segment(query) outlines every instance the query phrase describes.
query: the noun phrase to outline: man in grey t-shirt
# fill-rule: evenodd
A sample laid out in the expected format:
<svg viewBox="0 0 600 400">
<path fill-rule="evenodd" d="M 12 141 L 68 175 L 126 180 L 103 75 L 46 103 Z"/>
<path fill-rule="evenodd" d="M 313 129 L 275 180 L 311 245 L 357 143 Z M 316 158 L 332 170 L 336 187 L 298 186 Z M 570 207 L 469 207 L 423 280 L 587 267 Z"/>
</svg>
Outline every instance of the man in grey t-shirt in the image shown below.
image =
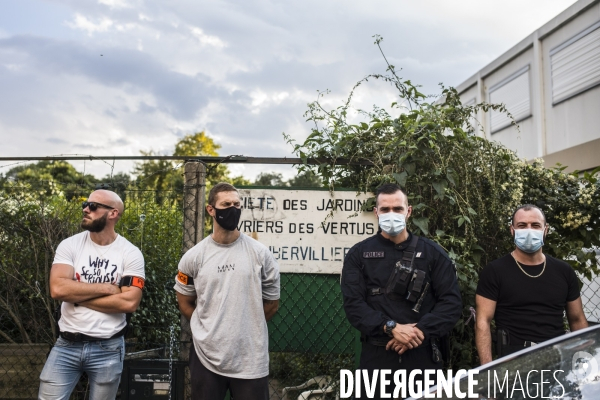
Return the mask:
<svg viewBox="0 0 600 400">
<path fill-rule="evenodd" d="M 190 366 L 193 400 L 223 400 L 228 387 L 234 397 L 255 400 L 267 400 L 269 396 L 268 383 L 269 366 L 267 321 L 271 319 L 278 309 L 280 290 L 279 268 L 268 248 L 255 240 L 240 233 L 237 228 L 241 213 L 241 204 L 238 192 L 231 184 L 219 183 L 211 189 L 206 210 L 213 219 L 213 233 L 188 251 L 181 259 L 175 286 L 180 311 L 190 322 L 194 345 L 190 348 Z"/>
</svg>

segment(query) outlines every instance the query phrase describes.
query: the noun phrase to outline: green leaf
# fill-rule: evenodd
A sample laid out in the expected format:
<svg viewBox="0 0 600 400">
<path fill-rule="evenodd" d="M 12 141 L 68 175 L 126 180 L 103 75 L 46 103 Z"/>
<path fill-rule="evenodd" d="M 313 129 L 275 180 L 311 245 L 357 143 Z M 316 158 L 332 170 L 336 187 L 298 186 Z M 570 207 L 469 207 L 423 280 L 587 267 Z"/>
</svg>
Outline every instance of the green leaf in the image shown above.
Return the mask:
<svg viewBox="0 0 600 400">
<path fill-rule="evenodd" d="M 445 191 L 448 185 L 448 181 L 444 179 L 440 181 L 432 183 L 432 184 L 434 188 L 438 194 L 440 198 L 443 198 Z"/>
<path fill-rule="evenodd" d="M 446 177 L 451 184 L 455 186 L 456 184 L 455 180 L 454 179 L 453 174 L 449 172 L 448 171 Z"/>
<path fill-rule="evenodd" d="M 402 171 L 400 174 L 396 173 L 392 174 L 394 178 L 401 187 L 405 187 L 408 175 L 406 171 Z"/>
<path fill-rule="evenodd" d="M 449 252 L 448 253 L 449 258 L 452 260 L 456 260 L 457 256 L 457 255 L 452 248 L 451 248 Z M 459 268 L 459 266 L 457 263 L 456 267 Z"/>
<path fill-rule="evenodd" d="M 462 216 L 458 218 L 458 227 L 461 227 L 463 224 L 465 220 Z"/>
<path fill-rule="evenodd" d="M 437 229 L 439 230 L 436 230 L 436 236 L 441 237 L 445 235 L 445 231 L 441 230 Z"/>
<path fill-rule="evenodd" d="M 408 163 L 404 165 L 403 166 L 404 170 L 409 174 L 407 175 L 414 175 L 416 168 L 416 164 L 414 163 Z"/>
<path fill-rule="evenodd" d="M 421 202 L 417 204 L 412 207 L 414 212 L 414 210 L 419 210 L 423 208 L 426 208 L 427 206 L 426 204 Z"/>
<path fill-rule="evenodd" d="M 468 212 L 472 215 L 477 215 L 477 212 L 470 207 L 468 207 Z"/>
<path fill-rule="evenodd" d="M 413 222 L 421 231 L 424 235 L 429 235 L 428 226 L 429 218 L 425 217 L 420 217 L 418 218 L 413 218 Z"/>
</svg>

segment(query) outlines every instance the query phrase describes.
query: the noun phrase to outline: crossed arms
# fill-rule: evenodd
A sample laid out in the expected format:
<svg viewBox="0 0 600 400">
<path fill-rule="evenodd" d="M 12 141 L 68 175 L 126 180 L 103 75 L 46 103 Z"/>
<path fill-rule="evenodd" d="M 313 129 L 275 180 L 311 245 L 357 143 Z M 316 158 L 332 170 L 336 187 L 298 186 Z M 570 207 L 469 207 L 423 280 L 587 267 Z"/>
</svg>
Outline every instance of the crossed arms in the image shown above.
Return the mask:
<svg viewBox="0 0 600 400">
<path fill-rule="evenodd" d="M 134 286 L 120 288 L 116 285 L 109 283 L 92 283 L 80 282 L 73 280 L 74 267 L 66 264 L 53 264 L 50 274 L 50 292 L 53 299 L 77 304 L 104 313 L 132 313 L 137 309 L 142 297 L 142 290 Z"/>
</svg>

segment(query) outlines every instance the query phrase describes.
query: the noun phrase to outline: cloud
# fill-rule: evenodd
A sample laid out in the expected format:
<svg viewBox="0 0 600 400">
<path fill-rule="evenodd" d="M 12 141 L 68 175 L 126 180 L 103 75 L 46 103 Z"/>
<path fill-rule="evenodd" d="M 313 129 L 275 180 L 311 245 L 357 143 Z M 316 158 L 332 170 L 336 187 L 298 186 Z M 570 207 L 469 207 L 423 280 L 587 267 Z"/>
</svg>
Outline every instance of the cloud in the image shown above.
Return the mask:
<svg viewBox="0 0 600 400">
<path fill-rule="evenodd" d="M 54 144 L 58 144 L 60 145 L 67 144 L 69 143 L 65 140 L 58 138 L 54 137 L 50 137 L 45 140 L 48 142 Z"/>
<path fill-rule="evenodd" d="M 98 3 L 106 5 L 110 8 L 112 9 L 125 8 L 130 8 L 134 7 L 125 0 L 98 0 Z"/>
<path fill-rule="evenodd" d="M 437 93 L 439 81 L 455 86 L 566 7 L 574 0 L 489 1 L 465 0 L 459 3 L 436 0 L 421 2 L 378 0 L 367 2 L 328 1 L 278 2 L 263 0 L 233 1 L 147 0 L 103 0 L 84 2 L 77 0 L 24 0 L 12 3 L 0 16 L 0 134 L 3 144 L 0 155 L 42 155 L 72 153 L 138 155 L 140 150 L 169 154 L 180 137 L 203 129 L 222 146 L 221 155 L 240 154 L 251 156 L 291 156 L 291 146 L 284 141 L 282 131 L 301 141 L 312 128 L 303 115 L 309 102 L 316 100 L 317 90 L 331 90 L 323 101 L 333 108 L 342 103 L 355 83 L 369 73 L 383 73 L 387 67 L 372 36 L 380 33 L 385 39 L 381 44 L 389 61 L 402 70 L 400 75 L 424 86 L 425 93 Z M 396 99 L 392 89 L 374 81 L 357 89 L 354 106 L 368 109 L 374 104 L 386 106 Z M 277 170 L 291 176 L 291 167 L 235 165 L 229 168 L 253 178 L 260 170 Z M 105 175 L 105 163 L 95 162 L 85 168 L 98 168 L 97 175 Z M 132 163 L 116 163 L 116 170 L 130 170 Z M 43 8 L 43 13 L 28 12 Z"/>
<path fill-rule="evenodd" d="M 205 34 L 201 28 L 196 27 L 192 27 L 190 30 L 193 36 L 197 38 L 201 45 L 206 45 L 213 46 L 219 48 L 223 48 L 227 45 L 220 39 L 216 36 L 209 35 Z"/>
<path fill-rule="evenodd" d="M 95 23 L 84 16 L 80 14 L 76 14 L 73 21 L 66 24 L 73 29 L 78 29 L 82 30 L 86 32 L 90 35 L 97 32 L 105 32 L 109 30 L 109 28 L 113 26 L 114 22 L 107 18 L 103 18 Z"/>
<path fill-rule="evenodd" d="M 50 39 L 26 36 L 14 36 L 7 39 L 0 39 L 0 49 L 18 53 L 26 58 L 29 68 L 47 79 L 54 79 L 58 76 L 68 77 L 80 76 L 94 82 L 108 86 L 126 88 L 133 93 L 145 92 L 151 94 L 161 109 L 177 118 L 190 118 L 207 103 L 208 98 L 217 90 L 211 86 L 209 79 L 201 74 L 191 77 L 171 70 L 149 55 L 131 49 L 85 46 L 78 43 L 56 41 Z"/>
</svg>

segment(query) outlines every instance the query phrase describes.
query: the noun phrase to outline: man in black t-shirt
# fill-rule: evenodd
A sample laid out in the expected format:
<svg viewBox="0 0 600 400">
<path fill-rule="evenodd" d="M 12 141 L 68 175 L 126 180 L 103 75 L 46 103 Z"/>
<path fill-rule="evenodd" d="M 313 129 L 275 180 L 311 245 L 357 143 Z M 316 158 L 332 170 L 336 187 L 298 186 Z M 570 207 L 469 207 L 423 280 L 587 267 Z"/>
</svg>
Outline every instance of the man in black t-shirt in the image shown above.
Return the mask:
<svg viewBox="0 0 600 400">
<path fill-rule="evenodd" d="M 579 330 L 588 326 L 582 306 L 579 289 L 579 281 L 570 265 L 562 261 L 542 253 L 543 240 L 548 231 L 545 215 L 538 207 L 531 205 L 523 205 L 514 212 L 510 229 L 514 239 L 516 247 L 511 253 L 488 264 L 481 272 L 476 294 L 477 319 L 476 324 L 476 343 L 481 365 L 492 361 L 490 322 L 495 319 L 496 329 L 507 333 L 504 337 L 501 357 L 537 343 L 557 337 L 564 333 L 563 322 L 563 312 L 565 311 L 571 331 Z"/>
</svg>

